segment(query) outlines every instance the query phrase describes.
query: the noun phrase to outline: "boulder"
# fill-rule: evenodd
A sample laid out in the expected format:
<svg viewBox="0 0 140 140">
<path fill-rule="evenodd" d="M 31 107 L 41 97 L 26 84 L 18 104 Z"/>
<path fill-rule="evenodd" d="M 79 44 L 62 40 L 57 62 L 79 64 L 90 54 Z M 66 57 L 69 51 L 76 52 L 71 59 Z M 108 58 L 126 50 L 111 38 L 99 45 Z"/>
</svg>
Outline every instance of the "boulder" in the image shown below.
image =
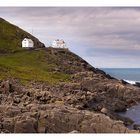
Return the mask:
<svg viewBox="0 0 140 140">
<path fill-rule="evenodd" d="M 5 94 L 9 94 L 9 93 L 12 89 L 11 85 L 9 80 L 5 81 L 4 80 L 1 84 L 2 93 Z"/>
<path fill-rule="evenodd" d="M 137 83 L 136 81 L 135 86 L 140 87 L 140 83 L 138 81 Z"/>
<path fill-rule="evenodd" d="M 101 113 L 107 114 L 108 113 L 108 109 L 104 108 L 102 108 L 101 111 Z"/>
<path fill-rule="evenodd" d="M 140 124 L 134 124 L 133 127 L 135 130 L 140 130 Z"/>
<path fill-rule="evenodd" d="M 3 128 L 2 126 L 3 129 L 9 131 L 7 132 L 13 133 L 14 131 L 14 122 L 13 118 L 5 118 L 3 122 L 2 123 Z"/>
<path fill-rule="evenodd" d="M 81 130 L 79 130 L 83 133 L 86 133 L 84 132 L 89 133 L 125 133 L 127 132 L 128 133 L 132 131 L 130 130 L 124 126 L 123 122 L 121 121 L 116 121 L 112 120 L 107 116 L 99 114 L 94 114 L 91 119 L 86 119 L 81 122 Z"/>
<path fill-rule="evenodd" d="M 41 133 L 45 133 L 48 131 L 46 130 L 47 120 L 48 114 L 44 111 L 40 111 L 39 115 L 40 113 L 40 117 L 38 119 L 38 132 Z"/>
<path fill-rule="evenodd" d="M 18 115 L 19 114 L 21 114 L 21 109 L 19 107 L 15 106 L 8 106 L 5 111 L 5 115 L 9 117 L 14 117 Z"/>
<path fill-rule="evenodd" d="M 122 112 L 126 111 L 127 107 L 127 105 L 125 101 L 118 100 L 116 101 L 113 103 L 112 102 L 113 108 L 113 110 L 116 112 Z"/>
<path fill-rule="evenodd" d="M 18 120 L 15 124 L 14 133 L 37 133 L 37 121 L 33 118 L 29 118 L 25 120 Z"/>
</svg>

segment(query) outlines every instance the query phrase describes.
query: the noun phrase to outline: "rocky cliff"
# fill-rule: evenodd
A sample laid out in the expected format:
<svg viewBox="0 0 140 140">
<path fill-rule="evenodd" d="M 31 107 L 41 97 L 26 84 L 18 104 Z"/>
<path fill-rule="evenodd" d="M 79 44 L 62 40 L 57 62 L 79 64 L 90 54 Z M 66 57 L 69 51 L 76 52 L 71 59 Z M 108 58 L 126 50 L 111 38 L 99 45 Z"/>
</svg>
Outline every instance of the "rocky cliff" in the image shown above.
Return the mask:
<svg viewBox="0 0 140 140">
<path fill-rule="evenodd" d="M 22 49 L 19 51 L 9 51 L 10 46 L 6 45 L 8 36 L 3 37 L 4 45 L 1 44 L 1 50 L 6 49 L 5 53 L 0 55 L 0 121 L 0 132 L 3 133 L 75 133 L 73 132 L 82 133 L 139 133 L 139 130 L 131 130 L 126 127 L 134 122 L 128 118 L 124 118 L 116 114 L 119 111 L 124 111 L 129 107 L 137 103 L 140 99 L 140 88 L 130 85 L 122 80 L 118 80 L 114 78 L 102 71 L 93 67 L 81 58 L 67 49 L 41 48 L 36 44 L 37 49 L 27 50 Z M 12 50 L 16 47 L 12 44 Z M 10 25 L 10 26 L 18 28 L 16 26 Z M 2 20 L 4 22 L 8 23 Z"/>
</svg>

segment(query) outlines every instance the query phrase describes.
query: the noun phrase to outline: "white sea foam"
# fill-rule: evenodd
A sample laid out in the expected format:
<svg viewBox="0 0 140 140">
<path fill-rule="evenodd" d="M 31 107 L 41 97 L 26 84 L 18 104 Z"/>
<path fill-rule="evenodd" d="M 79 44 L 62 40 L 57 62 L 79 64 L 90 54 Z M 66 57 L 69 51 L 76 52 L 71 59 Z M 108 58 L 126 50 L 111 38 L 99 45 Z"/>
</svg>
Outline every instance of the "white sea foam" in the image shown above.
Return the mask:
<svg viewBox="0 0 140 140">
<path fill-rule="evenodd" d="M 135 85 L 137 84 L 135 83 L 140 83 L 140 81 L 136 81 L 126 80 L 125 79 L 123 80 L 130 84 Z"/>
</svg>

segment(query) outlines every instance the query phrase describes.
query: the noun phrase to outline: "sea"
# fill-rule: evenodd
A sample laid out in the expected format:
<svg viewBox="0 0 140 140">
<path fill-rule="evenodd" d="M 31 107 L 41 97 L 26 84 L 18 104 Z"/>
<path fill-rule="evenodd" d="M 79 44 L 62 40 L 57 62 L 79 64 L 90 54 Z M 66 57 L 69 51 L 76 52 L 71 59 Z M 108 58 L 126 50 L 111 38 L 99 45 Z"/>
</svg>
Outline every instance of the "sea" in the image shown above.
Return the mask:
<svg viewBox="0 0 140 140">
<path fill-rule="evenodd" d="M 140 68 L 102 68 L 103 72 L 104 70 L 105 72 L 113 77 L 114 77 L 118 79 L 122 79 L 130 83 L 131 85 L 131 83 L 134 84 L 136 82 L 140 82 Z M 133 126 L 135 124 L 139 124 L 140 126 L 140 103 L 138 103 L 138 104 L 129 108 L 128 108 L 126 112 L 120 112 L 119 115 L 121 115 L 125 117 L 128 117 L 134 121 L 134 122 Z M 128 127 L 131 128 L 131 127 L 132 126 Z"/>
<path fill-rule="evenodd" d="M 118 78 L 116 79 L 121 79 L 126 80 L 131 82 L 135 81 L 136 82 L 140 82 L 140 68 L 101 68 L 104 72 L 105 70 L 105 72 L 113 77 Z"/>
</svg>

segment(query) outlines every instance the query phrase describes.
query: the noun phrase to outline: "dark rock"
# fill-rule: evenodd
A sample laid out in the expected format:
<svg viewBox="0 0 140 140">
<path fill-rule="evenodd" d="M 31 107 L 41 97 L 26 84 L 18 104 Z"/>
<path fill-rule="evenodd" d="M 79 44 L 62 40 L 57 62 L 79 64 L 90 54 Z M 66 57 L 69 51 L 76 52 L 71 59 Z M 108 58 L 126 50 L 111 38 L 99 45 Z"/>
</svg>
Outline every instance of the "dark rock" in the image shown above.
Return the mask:
<svg viewBox="0 0 140 140">
<path fill-rule="evenodd" d="M 9 117 L 14 117 L 18 115 L 19 114 L 21 114 L 21 109 L 15 106 L 16 107 L 12 106 L 8 106 L 6 109 L 5 115 L 7 115 Z"/>
<path fill-rule="evenodd" d="M 2 93 L 7 94 L 9 94 L 12 89 L 11 90 L 11 85 L 9 80 L 5 81 L 4 81 L 1 83 Z"/>
<path fill-rule="evenodd" d="M 20 104 L 20 98 L 16 98 L 16 96 L 13 100 L 13 102 L 18 104 L 19 102 Z"/>
<path fill-rule="evenodd" d="M 9 131 L 7 132 L 13 133 L 14 131 L 14 120 L 10 118 L 8 118 L 4 119 L 4 122 L 2 123 L 3 129 Z"/>
<path fill-rule="evenodd" d="M 17 133 L 36 133 L 37 131 L 37 121 L 36 120 L 32 118 L 29 118 L 25 120 L 20 120 L 15 123 L 15 125 L 14 132 Z"/>
<path fill-rule="evenodd" d="M 118 114 L 120 113 L 115 113 L 111 111 L 108 111 L 107 114 L 109 117 L 115 120 L 120 120 L 127 126 L 129 126 L 133 124 L 135 122 L 133 120 L 127 117 L 125 117 Z"/>
<path fill-rule="evenodd" d="M 108 113 L 108 109 L 104 108 L 102 108 L 101 111 L 101 113 L 107 114 Z"/>
<path fill-rule="evenodd" d="M 1 122 L 0 125 L 0 131 L 3 127 L 3 126 Z"/>
<path fill-rule="evenodd" d="M 4 113 L 6 109 L 7 106 L 3 105 L 0 105 L 0 113 Z"/>
<path fill-rule="evenodd" d="M 95 81 L 94 80 L 90 81 L 92 80 L 88 81 L 83 81 L 81 84 L 82 89 L 86 91 L 91 91 L 92 92 L 95 88 L 94 89 Z"/>
<path fill-rule="evenodd" d="M 118 102 L 114 103 L 113 107 L 114 105 L 114 111 L 117 112 L 122 112 L 126 111 L 127 107 L 127 106 L 126 102 L 122 101 L 116 101 Z"/>
<path fill-rule="evenodd" d="M 140 83 L 138 81 L 137 83 L 136 81 L 135 86 L 140 87 Z"/>
<path fill-rule="evenodd" d="M 140 125 L 138 124 L 134 124 L 133 127 L 135 130 L 140 130 Z"/>
<path fill-rule="evenodd" d="M 120 80 L 121 83 L 125 85 L 128 84 L 126 81 L 122 80 Z"/>
<path fill-rule="evenodd" d="M 10 133 L 10 131 L 4 129 L 0 132 L 3 133 Z"/>
<path fill-rule="evenodd" d="M 40 118 L 38 121 L 38 132 L 41 133 L 46 133 L 47 132 L 46 123 L 47 125 L 46 120 L 47 122 L 46 118 Z"/>
</svg>

